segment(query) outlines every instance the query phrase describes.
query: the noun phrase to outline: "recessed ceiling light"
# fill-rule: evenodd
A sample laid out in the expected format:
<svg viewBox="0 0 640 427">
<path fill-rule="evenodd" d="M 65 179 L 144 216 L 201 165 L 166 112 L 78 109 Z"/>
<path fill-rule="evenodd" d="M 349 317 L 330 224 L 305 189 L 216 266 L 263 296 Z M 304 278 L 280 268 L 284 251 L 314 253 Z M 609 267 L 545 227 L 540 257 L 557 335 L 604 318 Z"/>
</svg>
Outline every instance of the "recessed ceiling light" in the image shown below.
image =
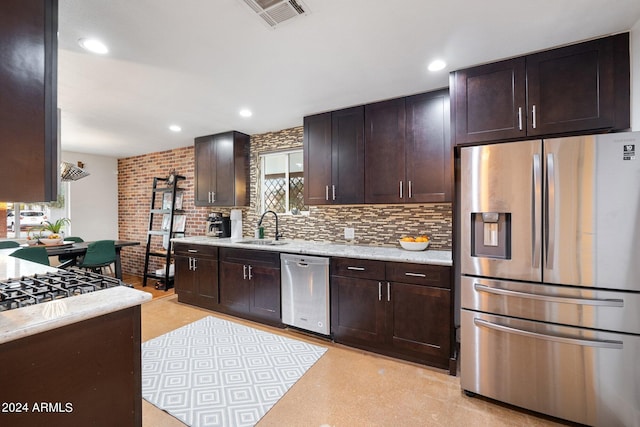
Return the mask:
<svg viewBox="0 0 640 427">
<path fill-rule="evenodd" d="M 169 128 L 171 131 L 175 132 L 179 132 L 183 129 L 180 126 L 176 125 L 170 125 Z"/>
<path fill-rule="evenodd" d="M 447 63 L 443 61 L 438 59 L 431 62 L 428 66 L 428 70 L 433 72 L 435 71 L 439 71 L 445 68 Z"/>
<path fill-rule="evenodd" d="M 239 114 L 243 117 L 247 118 L 252 116 L 252 114 L 251 110 L 247 109 L 243 109 L 239 111 Z"/>
<path fill-rule="evenodd" d="M 108 53 L 108 49 L 106 45 L 100 41 L 96 39 L 89 39 L 83 38 L 78 41 L 80 46 L 89 51 L 95 53 L 100 54 L 104 54 Z"/>
</svg>

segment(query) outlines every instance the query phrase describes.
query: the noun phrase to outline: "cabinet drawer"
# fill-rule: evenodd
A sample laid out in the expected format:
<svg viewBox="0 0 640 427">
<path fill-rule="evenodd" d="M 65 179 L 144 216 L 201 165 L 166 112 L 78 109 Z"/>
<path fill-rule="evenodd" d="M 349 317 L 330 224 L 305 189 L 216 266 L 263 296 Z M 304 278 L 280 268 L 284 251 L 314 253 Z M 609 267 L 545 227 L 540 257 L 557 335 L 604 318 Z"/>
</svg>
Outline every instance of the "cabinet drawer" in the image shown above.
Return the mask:
<svg viewBox="0 0 640 427">
<path fill-rule="evenodd" d="M 383 280 L 385 276 L 385 263 L 380 261 L 348 258 L 331 258 L 331 275 L 347 277 L 362 278 L 366 279 Z"/>
<path fill-rule="evenodd" d="M 220 249 L 220 260 L 223 261 L 233 263 L 238 263 L 242 264 L 247 263 L 253 266 L 260 266 L 276 268 L 280 269 L 280 256 L 279 252 L 275 252 L 259 250 L 253 250 L 229 248 L 224 247 Z"/>
<path fill-rule="evenodd" d="M 450 267 L 444 266 L 438 266 L 423 264 L 397 263 L 392 262 L 386 262 L 386 281 L 406 283 L 446 288 L 451 288 Z"/>
<path fill-rule="evenodd" d="M 216 259 L 218 258 L 218 247 L 214 246 L 206 245 L 199 245 L 180 243 L 174 243 L 174 253 L 177 255 L 191 256 L 194 257 L 198 256 L 211 258 Z"/>
</svg>

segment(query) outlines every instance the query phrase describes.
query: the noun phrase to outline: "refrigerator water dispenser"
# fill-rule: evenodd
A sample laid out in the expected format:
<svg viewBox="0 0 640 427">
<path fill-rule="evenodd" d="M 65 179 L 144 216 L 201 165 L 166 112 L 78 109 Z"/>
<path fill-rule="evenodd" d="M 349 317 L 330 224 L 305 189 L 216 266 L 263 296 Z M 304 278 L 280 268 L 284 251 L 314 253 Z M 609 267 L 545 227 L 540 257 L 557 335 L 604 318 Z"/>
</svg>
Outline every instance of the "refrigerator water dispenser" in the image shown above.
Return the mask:
<svg viewBox="0 0 640 427">
<path fill-rule="evenodd" d="M 478 213 L 471 213 L 471 224 L 472 230 L 471 237 L 471 255 L 475 257 L 484 257 L 506 259 L 511 259 L 511 213 L 489 212 L 480 212 Z"/>
</svg>

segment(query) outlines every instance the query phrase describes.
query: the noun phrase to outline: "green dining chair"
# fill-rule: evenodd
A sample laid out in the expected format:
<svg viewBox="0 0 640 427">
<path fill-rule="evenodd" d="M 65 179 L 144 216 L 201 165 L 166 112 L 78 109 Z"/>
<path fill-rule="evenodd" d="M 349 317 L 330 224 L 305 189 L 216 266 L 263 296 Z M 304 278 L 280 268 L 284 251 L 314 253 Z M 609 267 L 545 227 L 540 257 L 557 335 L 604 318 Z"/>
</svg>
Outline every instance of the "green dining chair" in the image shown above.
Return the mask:
<svg viewBox="0 0 640 427">
<path fill-rule="evenodd" d="M 5 240 L 4 241 L 0 241 L 0 249 L 13 248 L 19 247 L 20 245 L 19 243 L 15 241 Z"/>
<path fill-rule="evenodd" d="M 77 264 L 79 267 L 93 271 L 97 273 L 103 274 L 103 268 L 108 266 L 111 271 L 110 265 L 116 262 L 116 253 L 114 240 L 99 240 L 88 244 L 87 250 L 83 258 Z"/>
<path fill-rule="evenodd" d="M 49 266 L 49 257 L 47 251 L 45 247 L 27 247 L 25 248 L 21 248 L 10 254 L 10 256 L 30 261 Z"/>
</svg>

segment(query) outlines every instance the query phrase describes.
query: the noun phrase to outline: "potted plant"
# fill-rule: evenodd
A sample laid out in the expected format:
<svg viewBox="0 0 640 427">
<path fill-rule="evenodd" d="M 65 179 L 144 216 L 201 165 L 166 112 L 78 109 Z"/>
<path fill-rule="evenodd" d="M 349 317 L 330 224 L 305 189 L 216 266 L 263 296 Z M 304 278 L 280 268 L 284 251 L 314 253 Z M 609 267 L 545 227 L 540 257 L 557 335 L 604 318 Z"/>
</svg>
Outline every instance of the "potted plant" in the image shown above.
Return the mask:
<svg viewBox="0 0 640 427">
<path fill-rule="evenodd" d="M 41 228 L 44 234 L 48 234 L 50 238 L 54 235 L 61 237 L 62 233 L 62 228 L 66 225 L 70 224 L 70 220 L 67 218 L 61 218 L 53 222 L 45 221 L 44 225 Z"/>
</svg>

